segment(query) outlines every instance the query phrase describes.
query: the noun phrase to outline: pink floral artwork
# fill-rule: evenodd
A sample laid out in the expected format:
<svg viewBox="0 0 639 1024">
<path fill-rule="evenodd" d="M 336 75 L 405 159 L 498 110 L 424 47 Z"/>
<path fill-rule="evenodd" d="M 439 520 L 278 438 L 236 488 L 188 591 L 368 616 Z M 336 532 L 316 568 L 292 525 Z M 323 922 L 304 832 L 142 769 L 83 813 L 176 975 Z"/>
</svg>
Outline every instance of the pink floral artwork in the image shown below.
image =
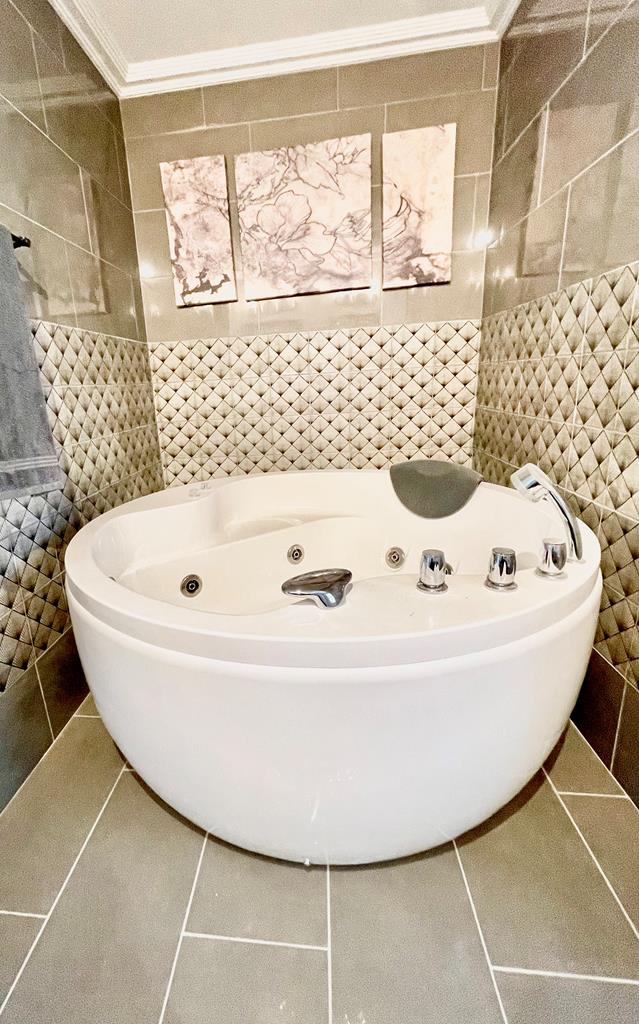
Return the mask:
<svg viewBox="0 0 639 1024">
<path fill-rule="evenodd" d="M 176 303 L 178 307 L 225 302 L 237 299 L 231 242 L 227 187 L 224 156 L 218 155 L 160 163 L 160 169 L 165 200 L 165 206 Z"/>
<path fill-rule="evenodd" d="M 443 124 L 429 127 L 383 134 L 383 287 L 387 289 L 419 285 L 447 283 L 451 281 L 451 261 L 456 124 Z"/>
<path fill-rule="evenodd" d="M 243 154 L 235 158 L 235 169 L 245 294 L 247 300 L 369 287 L 371 283 L 371 135 L 363 134 L 311 144 Z"/>
</svg>

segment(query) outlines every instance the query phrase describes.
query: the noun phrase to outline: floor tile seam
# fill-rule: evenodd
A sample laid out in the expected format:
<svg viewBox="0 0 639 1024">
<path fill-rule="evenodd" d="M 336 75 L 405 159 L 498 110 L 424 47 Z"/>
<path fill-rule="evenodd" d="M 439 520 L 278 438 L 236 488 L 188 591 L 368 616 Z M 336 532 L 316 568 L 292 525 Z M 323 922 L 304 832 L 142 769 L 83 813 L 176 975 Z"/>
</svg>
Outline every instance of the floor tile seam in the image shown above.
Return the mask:
<svg viewBox="0 0 639 1024">
<path fill-rule="evenodd" d="M 328 947 L 325 945 L 320 945 L 305 943 L 298 943 L 242 936 L 234 936 L 212 933 L 191 931 L 187 929 L 184 931 L 183 936 L 185 938 L 209 941 L 216 941 L 240 944 L 276 947 L 324 952 L 328 952 Z"/>
<path fill-rule="evenodd" d="M 32 912 L 12 910 L 8 909 L 0 909 L 0 916 L 12 917 L 29 918 L 45 920 L 46 915 Z"/>
<path fill-rule="evenodd" d="M 29 961 L 41 937 L 75 870 L 99 823 L 124 772 L 123 767 L 118 774 L 76 856 L 48 912 L 44 918 L 42 924 L 25 957 L 3 1001 L 0 1005 L 0 1016 L 1 1018 Z"/>
<path fill-rule="evenodd" d="M 610 793 L 587 791 L 579 791 L 563 790 L 557 789 L 557 796 L 580 797 L 604 799 L 631 800 L 627 793 Z"/>
<path fill-rule="evenodd" d="M 209 833 L 204 834 L 184 915 L 168 980 L 158 1021 L 158 1024 L 163 1024 L 183 941 L 196 889 L 200 874 L 205 852 L 207 845 Z"/>
<path fill-rule="evenodd" d="M 452 842 L 461 875 L 480 941 L 501 1015 L 504 1024 L 509 1024 L 496 979 L 478 914 L 467 877 L 456 840 Z"/>
<path fill-rule="evenodd" d="M 584 835 L 562 797 L 558 792 L 546 769 L 542 766 L 542 770 L 550 786 L 590 856 L 594 864 L 602 877 L 636 939 L 639 940 L 639 930 L 630 917 L 616 891 Z"/>
<path fill-rule="evenodd" d="M 498 973 L 538 977 L 559 978 L 570 980 L 597 982 L 612 984 L 619 984 L 631 986 L 639 986 L 639 979 L 634 979 L 612 976 L 596 975 L 574 972 L 567 972 L 528 968 L 506 965 L 493 965 L 493 970 Z"/>
</svg>

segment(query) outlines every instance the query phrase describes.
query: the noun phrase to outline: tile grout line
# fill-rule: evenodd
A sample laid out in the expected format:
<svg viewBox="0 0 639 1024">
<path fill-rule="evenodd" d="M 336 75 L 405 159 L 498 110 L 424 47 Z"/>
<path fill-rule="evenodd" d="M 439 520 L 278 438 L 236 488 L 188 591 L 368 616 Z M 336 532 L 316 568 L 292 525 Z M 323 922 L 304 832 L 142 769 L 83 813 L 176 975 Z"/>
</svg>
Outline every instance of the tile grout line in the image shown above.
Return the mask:
<svg viewBox="0 0 639 1024">
<path fill-rule="evenodd" d="M 558 792 L 546 769 L 542 765 L 542 770 L 554 793 L 574 827 L 615 900 L 623 915 L 636 938 L 639 939 L 639 931 L 630 917 L 594 853 L 562 797 Z"/>
<path fill-rule="evenodd" d="M 46 919 L 46 915 L 37 913 L 6 910 L 0 910 L 0 916 L 4 916 L 26 918 L 30 918 L 44 920 Z"/>
<path fill-rule="evenodd" d="M 286 948 L 325 952 L 327 952 L 327 946 L 301 943 L 294 943 L 276 940 L 271 940 L 237 936 L 232 936 L 184 930 L 183 934 L 183 938 L 197 939 L 209 941 L 216 941 L 243 944 Z"/>
<path fill-rule="evenodd" d="M 331 891 L 330 866 L 327 861 L 326 868 L 326 908 L 327 930 L 327 976 L 328 1024 L 333 1024 L 333 1004 L 332 981 L 332 930 L 331 907 Z"/>
<path fill-rule="evenodd" d="M 158 1021 L 158 1024 L 162 1024 L 166 1011 L 179 956 L 187 925 L 196 888 L 200 873 L 208 838 L 208 831 L 204 835 L 184 916 L 168 981 Z"/>
<path fill-rule="evenodd" d="M 0 1018 L 3 1013 L 43 933 L 77 866 L 124 772 L 124 766 L 119 772 L 99 812 L 69 870 L 44 920 L 15 977 L 0 1007 Z"/>
<path fill-rule="evenodd" d="M 571 979 L 575 980 L 600 982 L 612 984 L 620 984 L 632 986 L 639 986 L 639 980 L 608 976 L 592 975 L 570 972 L 566 972 L 537 969 L 515 967 L 499 965 L 494 965 L 493 970 L 497 973 L 531 976 L 539 976 L 543 977 Z"/>
<path fill-rule="evenodd" d="M 472 894 L 461 858 L 456 840 L 453 838 L 452 843 L 463 880 L 467 896 L 469 901 L 479 937 L 489 971 L 498 1004 L 504 1024 L 508 1024 L 506 1013 L 495 977 L 492 963 L 490 959 L 487 947 Z"/>
<path fill-rule="evenodd" d="M 624 676 L 624 683 L 619 710 L 618 720 L 616 726 L 615 735 L 611 757 L 611 769 L 613 767 L 617 751 L 619 735 L 621 728 L 622 717 L 625 705 L 626 691 L 627 681 Z"/>
<path fill-rule="evenodd" d="M 585 797 L 601 799 L 611 799 L 630 800 L 629 794 L 623 793 L 602 793 L 594 792 L 557 790 L 557 795 L 561 796 L 578 797 Z"/>
</svg>

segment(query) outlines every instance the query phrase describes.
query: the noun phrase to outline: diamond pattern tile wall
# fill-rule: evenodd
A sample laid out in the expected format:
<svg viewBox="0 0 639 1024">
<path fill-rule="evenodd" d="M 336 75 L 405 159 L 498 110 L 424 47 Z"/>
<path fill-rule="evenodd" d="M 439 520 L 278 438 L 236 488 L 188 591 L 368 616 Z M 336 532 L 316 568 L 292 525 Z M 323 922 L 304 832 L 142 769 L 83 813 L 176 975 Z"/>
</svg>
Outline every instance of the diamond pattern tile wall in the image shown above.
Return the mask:
<svg viewBox="0 0 639 1024">
<path fill-rule="evenodd" d="M 483 322 L 473 445 L 475 465 L 490 479 L 504 482 L 513 468 L 534 460 L 548 473 L 585 520 L 599 530 L 605 587 L 595 648 L 636 686 L 639 678 L 639 362 L 639 264 L 633 264 L 486 318 Z"/>
<path fill-rule="evenodd" d="M 478 322 L 461 322 L 305 332 L 244 338 L 201 340 L 151 345 L 151 359 L 165 484 L 181 484 L 219 475 L 305 468 L 386 467 L 398 457 L 408 458 L 420 454 L 470 462 L 480 335 Z"/>
<path fill-rule="evenodd" d="M 52 430 L 65 480 L 64 490 L 0 503 L 0 688 L 13 683 L 27 666 L 60 636 L 69 623 L 64 587 L 64 557 L 69 542 L 81 526 L 101 512 L 131 498 L 163 487 L 148 347 L 144 343 L 42 322 L 32 323 L 32 335 Z"/>
</svg>

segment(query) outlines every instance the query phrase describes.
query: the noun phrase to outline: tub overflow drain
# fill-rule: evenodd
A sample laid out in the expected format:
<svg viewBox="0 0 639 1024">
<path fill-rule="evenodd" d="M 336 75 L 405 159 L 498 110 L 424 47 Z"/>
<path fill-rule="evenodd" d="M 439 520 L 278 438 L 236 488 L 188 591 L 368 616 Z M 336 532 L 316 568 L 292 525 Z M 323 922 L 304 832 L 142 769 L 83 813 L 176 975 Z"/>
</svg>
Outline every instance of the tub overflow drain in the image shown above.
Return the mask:
<svg viewBox="0 0 639 1024">
<path fill-rule="evenodd" d="M 386 564 L 391 568 L 398 568 L 403 565 L 406 556 L 404 550 L 395 546 L 390 548 L 386 553 L 385 558 Z"/>
<path fill-rule="evenodd" d="M 183 596 L 188 597 L 194 597 L 199 593 L 202 587 L 202 580 L 197 574 L 190 574 L 184 577 L 180 585 L 180 590 Z"/>
<path fill-rule="evenodd" d="M 300 563 L 304 557 L 304 550 L 302 546 L 298 544 L 294 544 L 288 549 L 287 556 L 289 563 L 296 564 Z"/>
</svg>

